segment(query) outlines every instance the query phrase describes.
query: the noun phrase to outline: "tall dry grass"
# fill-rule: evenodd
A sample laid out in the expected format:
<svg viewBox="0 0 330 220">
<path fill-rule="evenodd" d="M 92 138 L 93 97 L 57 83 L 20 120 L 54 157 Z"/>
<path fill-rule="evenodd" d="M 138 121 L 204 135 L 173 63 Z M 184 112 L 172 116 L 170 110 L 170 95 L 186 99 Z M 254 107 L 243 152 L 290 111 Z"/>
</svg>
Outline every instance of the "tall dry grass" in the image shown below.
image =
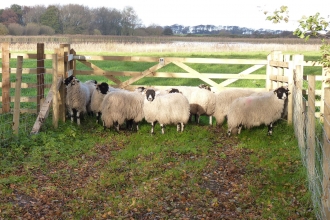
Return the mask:
<svg viewBox="0 0 330 220">
<path fill-rule="evenodd" d="M 271 43 L 262 43 L 228 42 L 191 42 L 177 41 L 179 42 L 157 43 L 114 43 L 110 42 L 96 43 L 91 42 L 79 43 L 71 43 L 71 48 L 74 48 L 78 52 L 115 53 L 144 53 L 155 52 L 157 53 L 162 52 L 167 53 L 186 52 L 190 53 L 195 52 L 247 52 L 252 51 L 256 52 L 261 51 L 268 51 L 279 50 L 284 52 L 319 51 L 321 44 L 293 44 Z M 36 43 L 12 43 L 10 46 L 10 51 L 15 52 L 35 52 L 37 47 Z M 61 45 L 59 43 L 47 42 L 45 45 L 45 50 L 51 53 Z"/>
</svg>

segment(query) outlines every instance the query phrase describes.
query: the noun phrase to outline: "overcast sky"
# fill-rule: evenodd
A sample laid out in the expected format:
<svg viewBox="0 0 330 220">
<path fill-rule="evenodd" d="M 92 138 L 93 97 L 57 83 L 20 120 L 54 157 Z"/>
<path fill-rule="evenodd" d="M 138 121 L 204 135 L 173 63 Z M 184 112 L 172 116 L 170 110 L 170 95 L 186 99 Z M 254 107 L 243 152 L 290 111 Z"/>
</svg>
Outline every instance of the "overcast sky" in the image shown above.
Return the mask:
<svg viewBox="0 0 330 220">
<path fill-rule="evenodd" d="M 115 0 L 102 1 L 80 0 L 46 0 L 14 0 L 12 1 L 0 0 L 0 8 L 3 9 L 9 7 L 13 4 L 24 5 L 28 6 L 58 4 L 64 5 L 69 4 L 77 4 L 87 6 L 90 8 L 106 7 L 111 8 L 115 8 L 121 11 L 126 6 L 132 6 L 144 25 L 156 24 L 161 26 L 177 24 L 186 26 L 205 25 L 209 24 L 214 25 L 224 25 L 237 26 L 257 29 L 262 28 L 288 30 L 293 30 L 298 27 L 297 21 L 304 15 L 308 16 L 313 15 L 318 12 L 329 21 L 330 9 L 330 0 L 279 0 L 275 1 L 271 0 L 227 0 L 223 1 L 219 0 L 206 0 L 202 1 L 184 0 L 166 0 L 162 1 L 152 0 Z M 273 24 L 269 21 L 265 20 L 266 16 L 263 13 L 264 9 L 272 13 L 275 9 L 279 9 L 283 4 L 289 7 L 290 24 Z"/>
</svg>

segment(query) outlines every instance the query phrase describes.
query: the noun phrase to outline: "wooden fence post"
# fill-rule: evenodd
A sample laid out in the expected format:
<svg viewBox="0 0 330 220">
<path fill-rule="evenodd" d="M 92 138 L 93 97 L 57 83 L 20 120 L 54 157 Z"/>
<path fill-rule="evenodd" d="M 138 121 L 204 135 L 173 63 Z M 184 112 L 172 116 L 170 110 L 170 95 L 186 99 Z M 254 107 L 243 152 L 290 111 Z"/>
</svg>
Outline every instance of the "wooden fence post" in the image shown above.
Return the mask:
<svg viewBox="0 0 330 220">
<path fill-rule="evenodd" d="M 298 144 L 301 152 L 305 152 L 305 146 L 304 135 L 305 127 L 304 129 L 305 113 L 305 103 L 303 100 L 303 96 L 302 92 L 303 88 L 303 77 L 302 68 L 300 67 L 302 58 L 302 55 L 293 55 L 293 61 L 294 75 L 293 73 L 294 81 L 293 79 L 294 83 L 292 94 L 294 98 L 293 115 L 293 123 L 297 140 L 298 140 Z"/>
<path fill-rule="evenodd" d="M 53 125 L 55 129 L 58 128 L 59 114 L 59 104 L 58 100 L 59 96 L 59 93 L 56 86 L 58 78 L 58 71 L 57 54 L 53 54 L 52 57 L 52 71 L 53 73 L 52 86 L 53 97 L 52 101 L 53 105 Z"/>
<path fill-rule="evenodd" d="M 10 112 L 10 58 L 9 43 L 2 43 L 2 113 L 6 113 Z"/>
<path fill-rule="evenodd" d="M 330 76 L 330 68 L 328 67 L 322 67 L 322 78 L 321 95 L 321 100 L 325 99 L 324 98 L 324 89 L 329 86 L 328 85 L 327 78 L 329 78 Z M 324 102 L 321 102 L 320 109 L 320 121 L 323 122 L 324 105 Z"/>
<path fill-rule="evenodd" d="M 44 75 L 45 71 L 44 60 L 44 43 L 38 43 L 37 46 L 37 112 L 41 111 L 40 110 L 41 103 L 43 103 L 44 97 Z"/>
<path fill-rule="evenodd" d="M 307 149 L 306 156 L 307 154 L 308 174 L 310 184 L 312 184 L 312 188 L 314 189 L 315 183 L 315 76 L 313 75 L 309 75 L 308 78 L 308 122 L 306 126 L 307 126 Z"/>
<path fill-rule="evenodd" d="M 15 95 L 13 119 L 13 125 L 12 127 L 14 131 L 14 134 L 18 135 L 19 131 L 19 127 L 20 111 L 20 103 L 21 91 L 22 75 L 23 57 L 24 56 L 18 56 L 17 59 L 16 76 Z"/>
<path fill-rule="evenodd" d="M 294 71 L 293 63 L 294 62 L 290 61 L 290 56 L 286 56 L 288 57 L 285 57 L 285 61 L 289 62 L 289 66 L 285 73 L 286 76 L 288 76 L 288 88 L 290 93 L 288 99 L 288 116 L 287 118 L 288 124 L 292 124 L 293 120 L 293 89 L 294 77 L 293 79 Z"/>
<path fill-rule="evenodd" d="M 330 88 L 325 88 L 324 91 L 325 95 L 324 96 L 324 124 L 323 145 L 323 181 L 322 186 L 323 190 L 322 201 L 322 207 L 324 215 L 324 219 L 330 219 L 330 210 L 329 191 L 330 183 L 329 185 L 330 179 L 330 147 Z"/>
</svg>

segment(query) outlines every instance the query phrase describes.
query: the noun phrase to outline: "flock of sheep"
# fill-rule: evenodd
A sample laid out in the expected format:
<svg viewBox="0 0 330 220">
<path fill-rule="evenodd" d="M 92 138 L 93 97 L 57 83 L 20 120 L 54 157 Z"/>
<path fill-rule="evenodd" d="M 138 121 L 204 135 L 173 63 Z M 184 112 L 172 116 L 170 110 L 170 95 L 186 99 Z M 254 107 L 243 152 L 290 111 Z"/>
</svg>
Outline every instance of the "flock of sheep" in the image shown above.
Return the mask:
<svg viewBox="0 0 330 220">
<path fill-rule="evenodd" d="M 212 125 L 212 120 L 214 116 L 217 125 L 221 126 L 227 118 L 228 126 L 228 135 L 241 132 L 242 127 L 249 128 L 264 124 L 268 126 L 268 135 L 272 135 L 272 131 L 273 123 L 285 115 L 287 99 L 289 92 L 288 88 L 280 87 L 273 91 L 267 92 L 256 92 L 251 89 L 230 89 L 214 92 L 206 85 L 201 85 L 197 87 L 189 86 L 174 87 L 168 90 L 164 90 L 140 87 L 134 91 L 130 91 L 111 87 L 105 82 L 99 83 L 93 80 L 82 82 L 72 75 L 64 80 L 67 89 L 66 104 L 72 123 L 77 117 L 77 124 L 80 125 L 80 115 L 90 113 L 96 114 L 97 122 L 102 122 L 104 128 L 116 127 L 117 132 L 124 123 L 128 129 L 135 130 L 139 129 L 138 125 L 143 119 L 151 124 L 151 133 L 154 134 L 154 127 L 157 122 L 160 124 L 162 133 L 165 134 L 164 127 L 171 124 L 177 125 L 177 131 L 183 131 L 186 124 L 195 117 L 196 123 L 199 123 L 199 119 L 201 115 L 209 116 L 209 124 Z"/>
</svg>

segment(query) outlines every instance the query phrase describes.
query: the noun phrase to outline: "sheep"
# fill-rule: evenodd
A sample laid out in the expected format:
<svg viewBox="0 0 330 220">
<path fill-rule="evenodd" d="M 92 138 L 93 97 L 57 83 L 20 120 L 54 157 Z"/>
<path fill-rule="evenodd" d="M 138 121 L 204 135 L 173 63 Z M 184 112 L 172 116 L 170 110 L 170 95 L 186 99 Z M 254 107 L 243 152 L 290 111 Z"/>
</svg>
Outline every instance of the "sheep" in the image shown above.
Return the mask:
<svg viewBox="0 0 330 220">
<path fill-rule="evenodd" d="M 215 110 L 213 114 L 214 119 L 215 117 L 216 124 L 217 126 L 221 126 L 225 120 L 225 119 L 227 115 L 230 104 L 236 99 L 240 97 L 243 97 L 248 96 L 256 92 L 252 89 L 248 89 L 232 88 L 230 89 L 223 90 L 221 91 L 215 92 L 216 105 Z"/>
<path fill-rule="evenodd" d="M 139 130 L 138 123 L 144 119 L 143 110 L 143 101 L 144 97 L 141 93 L 137 92 L 133 92 L 125 90 L 119 90 L 117 91 L 109 92 L 104 98 L 101 104 L 101 119 L 103 123 L 104 128 L 109 128 L 115 125 L 117 132 L 119 132 L 120 125 L 122 125 L 125 121 L 137 124 L 136 125 L 136 130 Z"/>
<path fill-rule="evenodd" d="M 177 89 L 185 96 L 186 96 L 190 104 L 190 112 L 191 116 L 195 116 L 196 123 L 199 124 L 200 117 L 201 115 L 205 115 L 209 116 L 209 124 L 212 125 L 212 115 L 214 114 L 216 102 L 215 98 L 215 94 L 207 89 L 202 89 L 198 87 L 195 87 L 184 86 L 180 87 L 176 87 L 172 89 Z"/>
<path fill-rule="evenodd" d="M 160 92 L 153 89 L 147 89 L 145 92 L 145 96 L 143 109 L 145 120 L 150 123 L 152 127 L 151 134 L 154 134 L 154 127 L 157 122 L 160 124 L 162 134 L 165 133 L 164 129 L 165 125 L 172 124 L 177 124 L 177 131 L 183 132 L 185 124 L 188 122 L 190 115 L 190 107 L 188 99 L 184 95 L 180 93 L 171 93 L 160 95 L 156 94 Z"/>
<path fill-rule="evenodd" d="M 267 92 L 263 94 L 252 95 L 250 96 L 237 98 L 237 99 L 233 101 L 229 108 L 227 116 L 228 122 L 228 129 L 227 133 L 229 137 L 232 133 L 232 129 L 238 129 L 238 134 L 240 134 L 242 127 L 250 128 L 264 124 L 268 126 L 268 135 L 272 135 L 272 128 L 274 122 L 281 118 L 284 109 L 285 99 L 287 99 L 289 92 L 288 88 L 280 87 L 272 92 Z"/>
<path fill-rule="evenodd" d="M 105 96 L 109 91 L 109 87 L 108 83 L 104 82 L 100 83 L 102 84 L 97 84 L 96 87 L 95 91 L 93 93 L 91 99 L 91 111 L 95 114 L 97 118 L 96 122 L 97 124 L 100 120 L 101 114 L 101 104 Z"/>
<path fill-rule="evenodd" d="M 79 82 L 81 81 L 74 77 L 72 77 L 72 80 L 68 83 L 67 88 L 66 104 L 68 108 L 69 113 L 71 117 L 71 122 L 73 122 L 73 111 L 76 110 L 77 124 L 80 125 L 80 115 L 85 113 L 87 112 L 87 108 L 90 103 L 91 96 L 90 91 L 87 85 L 83 83 Z"/>
</svg>

